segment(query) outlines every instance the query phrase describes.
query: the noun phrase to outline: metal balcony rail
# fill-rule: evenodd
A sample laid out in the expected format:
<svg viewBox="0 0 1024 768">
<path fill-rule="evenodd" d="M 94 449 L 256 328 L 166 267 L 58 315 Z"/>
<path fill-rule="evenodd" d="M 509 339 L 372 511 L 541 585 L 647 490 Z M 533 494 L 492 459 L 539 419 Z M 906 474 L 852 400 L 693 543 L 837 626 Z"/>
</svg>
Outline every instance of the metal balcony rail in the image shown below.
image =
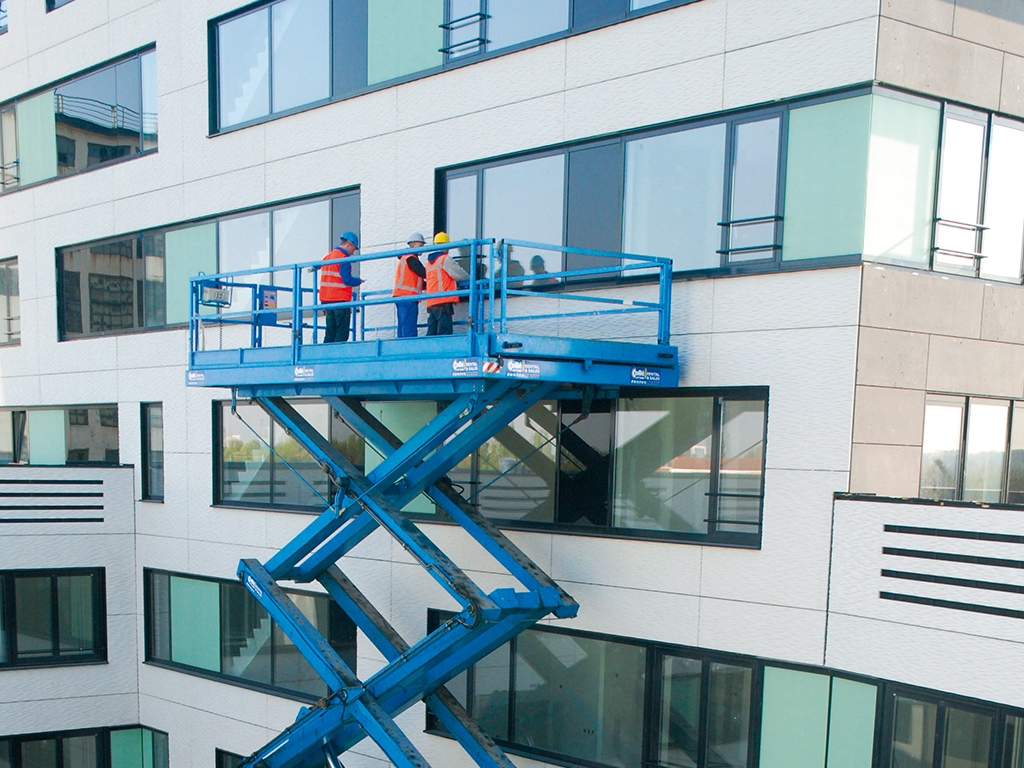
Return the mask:
<svg viewBox="0 0 1024 768">
<path fill-rule="evenodd" d="M 475 333 L 508 333 L 508 323 L 572 317 L 595 317 L 646 314 L 656 318 L 658 344 L 668 345 L 671 296 L 671 260 L 659 257 L 598 251 L 512 240 L 473 239 L 447 244 L 444 250 L 469 256 L 469 279 L 453 291 L 437 293 L 434 297 L 455 297 L 467 305 L 467 319 L 456 322 L 459 327 Z M 289 328 L 290 343 L 297 360 L 300 345 L 321 343 L 325 325 L 319 315 L 323 310 L 348 307 L 363 316 L 353 323 L 356 340 L 374 339 L 395 329 L 395 325 L 367 326 L 365 310 L 400 302 L 390 294 L 391 261 L 406 253 L 422 254 L 441 250 L 434 245 L 361 255 L 333 261 L 316 261 L 191 277 L 190 349 L 193 353 L 205 350 L 205 327 L 238 325 L 249 327 L 249 348 L 283 345 L 264 338 L 265 328 Z M 318 296 L 319 276 L 324 267 L 343 262 L 354 265 L 365 262 L 388 261 L 388 289 L 355 293 L 349 302 L 320 302 Z M 510 249 L 585 256 L 592 261 L 607 259 L 607 265 L 537 273 L 510 274 Z M 614 279 L 630 274 L 658 276 L 658 292 L 656 301 L 599 295 L 601 286 L 585 284 L 603 278 Z M 569 292 L 559 288 L 567 281 L 580 280 L 590 290 Z M 539 304 L 549 311 L 537 311 Z"/>
<path fill-rule="evenodd" d="M 19 182 L 20 161 L 16 159 L 11 162 L 6 164 L 0 165 L 0 190 L 4 190 L 10 187 L 17 187 Z"/>
<path fill-rule="evenodd" d="M 771 215 L 770 216 L 756 217 L 718 222 L 717 226 L 726 228 L 728 236 L 729 245 L 715 252 L 721 255 L 730 256 L 734 254 L 748 254 L 763 251 L 772 251 L 773 256 L 775 251 L 781 248 L 781 244 L 776 241 L 778 236 L 773 232 L 771 243 L 758 244 L 750 246 L 732 247 L 732 241 L 734 234 L 734 228 L 739 227 L 772 224 L 783 220 L 783 216 Z"/>
<path fill-rule="evenodd" d="M 152 134 L 157 133 L 157 114 L 153 113 L 136 111 L 122 105 L 108 103 L 101 100 L 55 93 L 55 114 L 88 122 L 109 130 L 122 130 Z"/>
<path fill-rule="evenodd" d="M 438 50 L 449 56 L 457 56 L 469 53 L 475 50 L 484 48 L 490 41 L 483 36 L 482 32 L 478 32 L 477 36 L 456 42 L 451 42 Z M 483 22 L 491 16 L 482 12 L 477 12 L 440 24 L 440 28 L 448 33 L 450 39 L 453 32 L 476 25 L 478 29 L 482 29 Z"/>
</svg>

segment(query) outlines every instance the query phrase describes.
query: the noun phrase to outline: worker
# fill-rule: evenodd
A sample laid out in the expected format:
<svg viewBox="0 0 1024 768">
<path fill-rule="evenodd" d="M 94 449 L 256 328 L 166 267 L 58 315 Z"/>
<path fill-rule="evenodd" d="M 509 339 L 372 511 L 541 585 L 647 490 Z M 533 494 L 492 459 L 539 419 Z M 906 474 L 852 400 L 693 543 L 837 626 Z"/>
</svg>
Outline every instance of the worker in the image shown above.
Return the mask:
<svg viewBox="0 0 1024 768">
<path fill-rule="evenodd" d="M 321 267 L 320 272 L 319 303 L 351 302 L 354 288 L 362 284 L 363 280 L 352 275 L 351 264 L 341 262 Z M 326 327 L 323 343 L 329 343 L 348 341 L 351 322 L 351 306 L 336 308 L 324 309 Z M 324 261 L 343 259 L 353 255 L 359 246 L 358 236 L 349 230 L 340 235 L 339 246 L 324 256 Z"/>
<path fill-rule="evenodd" d="M 393 292 L 397 317 L 397 338 L 417 337 L 418 298 L 425 288 L 426 271 L 416 254 L 408 253 L 399 257 L 396 268 Z M 413 232 L 406 242 L 412 249 L 425 246 L 424 236 L 418 232 Z"/>
<path fill-rule="evenodd" d="M 531 271 L 535 276 L 531 284 L 537 286 L 551 285 L 557 283 L 557 279 L 551 276 L 547 273 L 544 258 L 539 254 L 535 254 L 532 258 L 530 264 Z"/>
<path fill-rule="evenodd" d="M 431 294 L 451 292 L 457 290 L 457 282 L 468 280 L 469 275 L 465 271 L 449 254 L 447 250 L 432 251 L 428 256 L 428 264 L 426 268 L 426 278 L 428 321 L 427 336 L 440 335 L 452 335 L 453 328 L 454 305 L 460 301 L 458 296 L 431 297 Z M 433 240 L 434 244 L 443 244 L 451 242 L 449 236 L 444 231 L 436 233 Z"/>
</svg>

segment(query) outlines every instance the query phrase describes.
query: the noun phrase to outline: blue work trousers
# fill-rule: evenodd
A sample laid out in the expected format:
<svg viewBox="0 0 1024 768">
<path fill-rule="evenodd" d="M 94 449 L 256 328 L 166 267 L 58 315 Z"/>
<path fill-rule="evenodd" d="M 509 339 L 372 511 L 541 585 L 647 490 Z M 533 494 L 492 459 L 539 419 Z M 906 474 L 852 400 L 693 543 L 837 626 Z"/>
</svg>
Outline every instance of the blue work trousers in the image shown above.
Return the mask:
<svg viewBox="0 0 1024 768">
<path fill-rule="evenodd" d="M 418 334 L 417 328 L 418 310 L 418 301 L 414 299 L 410 300 L 400 300 L 395 303 L 397 318 L 397 338 L 403 338 L 416 337 Z"/>
</svg>

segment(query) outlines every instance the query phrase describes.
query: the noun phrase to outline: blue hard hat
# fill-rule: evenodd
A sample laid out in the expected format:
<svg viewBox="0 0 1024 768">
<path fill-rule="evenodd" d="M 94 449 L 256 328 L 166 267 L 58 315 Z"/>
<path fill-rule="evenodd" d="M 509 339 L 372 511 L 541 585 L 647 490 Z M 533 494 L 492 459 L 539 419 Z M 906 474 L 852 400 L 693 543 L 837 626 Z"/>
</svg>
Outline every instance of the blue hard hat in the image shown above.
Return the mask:
<svg viewBox="0 0 1024 768">
<path fill-rule="evenodd" d="M 358 235 L 351 231 L 347 231 L 341 234 L 340 239 L 347 240 L 353 244 L 357 249 L 359 246 L 359 240 Z"/>
</svg>

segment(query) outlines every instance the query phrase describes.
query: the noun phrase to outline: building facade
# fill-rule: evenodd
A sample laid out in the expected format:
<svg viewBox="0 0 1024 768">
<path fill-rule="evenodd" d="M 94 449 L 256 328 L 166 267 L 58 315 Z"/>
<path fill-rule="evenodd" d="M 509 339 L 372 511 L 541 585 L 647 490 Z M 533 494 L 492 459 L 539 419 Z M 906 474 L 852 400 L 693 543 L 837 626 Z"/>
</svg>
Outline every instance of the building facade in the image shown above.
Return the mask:
<svg viewBox="0 0 1024 768">
<path fill-rule="evenodd" d="M 267 559 L 321 510 L 331 487 L 312 459 L 263 413 L 225 391 L 188 387 L 190 277 L 318 261 L 350 229 L 358 234 L 364 254 L 402 248 L 410 231 L 507 239 L 672 259 L 672 343 L 679 347 L 680 388 L 655 392 L 623 391 L 579 421 L 568 407 L 542 403 L 451 474 L 476 505 L 581 604 L 574 621 L 543 621 L 448 685 L 517 765 L 1024 768 L 1024 8 L 1009 0 L 5 0 L 0 2 L 0 767 L 235 766 L 328 691 L 234 576 L 240 558 Z M 421 637 L 456 606 L 383 531 L 350 554 L 347 574 L 409 642 Z M 385 662 L 345 615 L 311 585 L 293 585 L 296 602 L 363 679 Z M 462 532 L 417 499 L 405 511 L 447 550 L 470 560 L 475 579 L 500 586 L 493 562 L 474 553 Z M 551 335 L 653 341 L 654 330 L 627 317 L 598 325 L 584 316 L 537 321 L 530 332 Z M 433 766 L 472 765 L 420 704 L 397 719 Z M 321 400 L 296 400 L 296 407 L 363 470 L 380 460 Z M 577 252 L 524 248 L 511 256 L 539 289 L 549 277 L 593 265 Z M 559 292 L 647 301 L 657 294 L 648 276 L 601 282 L 560 275 Z M 376 403 L 374 414 L 405 440 L 436 412 L 436 403 Z M 363 293 L 391 289 L 393 264 L 365 262 Z M 347 767 L 388 762 L 368 739 L 341 757 Z M 366 311 L 360 331 L 389 336 L 390 307 Z M 210 326 L 203 333 L 206 348 L 233 346 L 237 331 Z"/>
</svg>

